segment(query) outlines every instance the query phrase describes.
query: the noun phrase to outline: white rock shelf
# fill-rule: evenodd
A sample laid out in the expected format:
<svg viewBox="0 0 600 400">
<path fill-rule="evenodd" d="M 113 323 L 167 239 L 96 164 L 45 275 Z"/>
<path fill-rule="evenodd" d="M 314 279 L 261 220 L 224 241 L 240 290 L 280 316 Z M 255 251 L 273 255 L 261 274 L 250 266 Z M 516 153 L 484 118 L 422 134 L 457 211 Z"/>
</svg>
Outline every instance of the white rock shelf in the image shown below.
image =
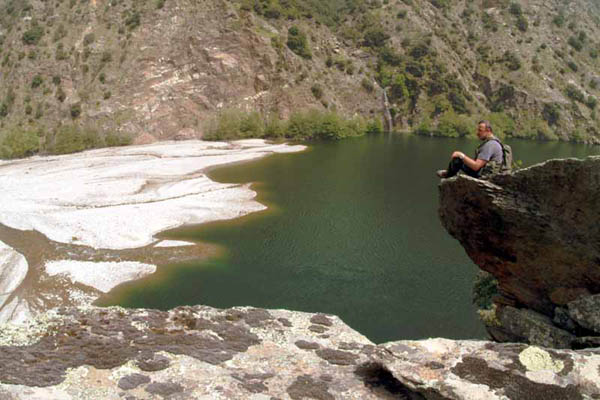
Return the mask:
<svg viewBox="0 0 600 400">
<path fill-rule="evenodd" d="M 3 164 L 0 176 L 0 223 L 15 229 L 39 231 L 53 241 L 85 245 L 95 248 L 116 249 L 137 248 L 153 243 L 155 233 L 183 225 L 234 218 L 266 208 L 254 200 L 256 193 L 246 185 L 214 183 L 201 172 L 209 167 L 259 158 L 267 154 L 301 151 L 305 146 L 291 146 L 284 144 L 268 144 L 261 140 L 245 140 L 231 143 L 195 141 L 158 143 L 150 145 L 94 150 L 72 155 L 49 157 L 36 157 Z"/>
<path fill-rule="evenodd" d="M 306 146 L 281 144 L 270 144 L 262 140 L 251 139 L 228 143 L 197 141 L 162 142 L 149 145 L 100 149 L 69 155 L 32 158 L 14 161 L 0 161 L 0 224 L 19 230 L 36 230 L 55 242 L 88 246 L 95 249 L 133 249 L 153 245 L 160 247 L 191 246 L 195 243 L 176 241 L 159 241 L 154 237 L 157 233 L 184 225 L 236 218 L 266 208 L 255 200 L 256 193 L 249 188 L 249 184 L 224 184 L 211 181 L 203 172 L 208 168 L 229 163 L 253 160 L 269 154 L 303 151 Z M 140 278 L 154 272 L 157 266 L 126 260 L 110 263 L 72 261 L 66 253 L 64 260 L 48 262 L 43 266 L 48 275 L 65 274 L 73 281 L 107 292 L 121 283 Z M 0 322 L 23 320 L 30 315 L 26 303 L 11 295 L 23 282 L 29 267 L 25 258 L 9 246 L 0 242 Z"/>
<path fill-rule="evenodd" d="M 156 266 L 149 264 L 134 262 L 85 262 L 69 260 L 53 261 L 45 264 L 45 269 L 49 276 L 60 274 L 65 274 L 74 282 L 82 283 L 92 287 L 104 293 L 108 293 L 112 289 L 121 283 L 142 278 L 155 272 Z"/>
</svg>

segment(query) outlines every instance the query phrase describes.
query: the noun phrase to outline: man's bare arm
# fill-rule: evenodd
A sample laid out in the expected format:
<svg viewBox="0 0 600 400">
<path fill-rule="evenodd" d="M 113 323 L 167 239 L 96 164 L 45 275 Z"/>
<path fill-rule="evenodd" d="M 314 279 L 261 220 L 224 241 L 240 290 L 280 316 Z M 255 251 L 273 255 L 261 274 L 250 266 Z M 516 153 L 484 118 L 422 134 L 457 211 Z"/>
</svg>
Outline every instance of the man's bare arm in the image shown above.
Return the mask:
<svg viewBox="0 0 600 400">
<path fill-rule="evenodd" d="M 467 156 L 463 153 L 459 151 L 456 151 L 452 153 L 452 158 L 460 158 L 466 166 L 470 168 L 475 171 L 478 171 L 486 165 L 487 161 L 479 159 L 473 159 Z"/>
</svg>

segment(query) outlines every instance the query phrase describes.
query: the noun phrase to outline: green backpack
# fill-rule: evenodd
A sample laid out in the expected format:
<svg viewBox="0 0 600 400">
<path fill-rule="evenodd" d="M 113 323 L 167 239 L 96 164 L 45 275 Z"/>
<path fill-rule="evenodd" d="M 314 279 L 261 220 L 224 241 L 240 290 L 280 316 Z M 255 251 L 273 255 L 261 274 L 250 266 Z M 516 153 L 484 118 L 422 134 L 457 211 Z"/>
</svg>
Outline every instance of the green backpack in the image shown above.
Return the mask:
<svg viewBox="0 0 600 400">
<path fill-rule="evenodd" d="M 502 149 L 503 155 L 503 160 L 501 165 L 499 165 L 495 162 L 488 162 L 481 172 L 481 175 L 485 175 L 499 173 L 511 173 L 514 165 L 512 148 L 508 145 L 503 143 L 495 137 L 487 140 L 478 147 L 477 152 L 478 153 L 480 148 L 489 140 L 493 140 L 499 143 Z"/>
</svg>

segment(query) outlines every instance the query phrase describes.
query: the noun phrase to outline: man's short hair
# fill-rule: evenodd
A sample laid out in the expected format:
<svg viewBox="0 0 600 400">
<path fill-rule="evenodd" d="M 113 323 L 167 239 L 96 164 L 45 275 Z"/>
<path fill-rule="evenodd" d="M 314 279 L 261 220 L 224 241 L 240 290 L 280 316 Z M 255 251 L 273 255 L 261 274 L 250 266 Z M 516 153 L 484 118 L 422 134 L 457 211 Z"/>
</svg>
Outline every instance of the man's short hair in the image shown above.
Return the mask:
<svg viewBox="0 0 600 400">
<path fill-rule="evenodd" d="M 478 125 L 483 124 L 485 125 L 486 129 L 490 131 L 490 132 L 494 132 L 493 131 L 491 124 L 488 120 L 482 120 L 478 122 Z"/>
</svg>

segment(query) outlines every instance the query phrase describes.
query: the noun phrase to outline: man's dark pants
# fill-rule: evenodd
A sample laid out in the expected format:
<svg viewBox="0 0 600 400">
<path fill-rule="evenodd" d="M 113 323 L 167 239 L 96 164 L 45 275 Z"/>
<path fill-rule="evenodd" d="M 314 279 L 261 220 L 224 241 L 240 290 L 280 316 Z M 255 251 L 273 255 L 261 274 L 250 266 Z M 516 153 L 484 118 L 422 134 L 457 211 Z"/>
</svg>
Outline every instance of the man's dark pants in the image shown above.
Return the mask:
<svg viewBox="0 0 600 400">
<path fill-rule="evenodd" d="M 479 172 L 473 170 L 464 164 L 463 160 L 455 156 L 450 162 L 447 169 L 445 178 L 449 178 L 455 176 L 458 172 L 462 171 L 466 174 L 472 177 L 479 178 Z"/>
</svg>

